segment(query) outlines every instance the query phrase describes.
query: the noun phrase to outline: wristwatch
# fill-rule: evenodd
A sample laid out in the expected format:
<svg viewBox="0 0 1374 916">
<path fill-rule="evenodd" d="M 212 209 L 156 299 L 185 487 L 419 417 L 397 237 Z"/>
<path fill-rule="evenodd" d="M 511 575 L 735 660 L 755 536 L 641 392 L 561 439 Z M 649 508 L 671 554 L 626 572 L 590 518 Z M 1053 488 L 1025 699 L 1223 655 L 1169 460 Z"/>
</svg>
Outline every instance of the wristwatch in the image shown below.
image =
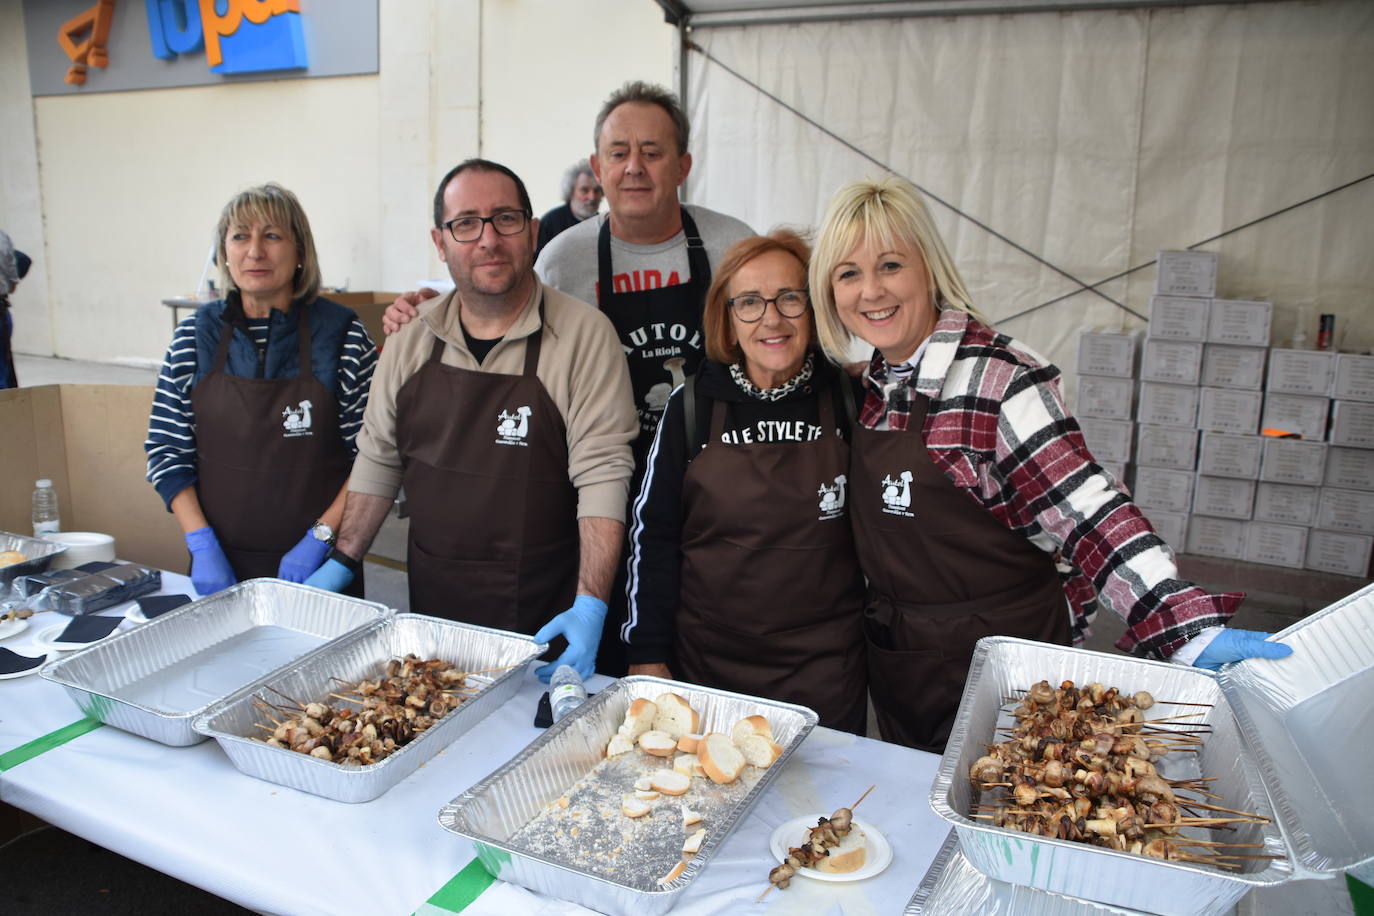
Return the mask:
<svg viewBox="0 0 1374 916">
<path fill-rule="evenodd" d="M 337 538 L 336 534 L 332 528 L 321 520 L 317 520 L 311 528 L 310 533 L 313 537 L 329 546 L 334 546 Z"/>
</svg>

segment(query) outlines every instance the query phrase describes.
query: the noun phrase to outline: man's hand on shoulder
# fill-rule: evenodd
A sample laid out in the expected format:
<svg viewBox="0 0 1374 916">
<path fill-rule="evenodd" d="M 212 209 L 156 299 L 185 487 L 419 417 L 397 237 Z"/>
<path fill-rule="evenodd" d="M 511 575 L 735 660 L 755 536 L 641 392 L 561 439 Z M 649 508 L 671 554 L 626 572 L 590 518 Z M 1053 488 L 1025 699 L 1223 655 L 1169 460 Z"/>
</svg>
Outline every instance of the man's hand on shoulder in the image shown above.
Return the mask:
<svg viewBox="0 0 1374 916">
<path fill-rule="evenodd" d="M 418 315 L 418 305 L 441 294 L 437 291 L 427 287 L 422 287 L 418 290 L 401 293 L 396 299 L 383 313 L 382 322 L 384 333 L 389 336 L 397 332 L 400 328 Z"/>
</svg>

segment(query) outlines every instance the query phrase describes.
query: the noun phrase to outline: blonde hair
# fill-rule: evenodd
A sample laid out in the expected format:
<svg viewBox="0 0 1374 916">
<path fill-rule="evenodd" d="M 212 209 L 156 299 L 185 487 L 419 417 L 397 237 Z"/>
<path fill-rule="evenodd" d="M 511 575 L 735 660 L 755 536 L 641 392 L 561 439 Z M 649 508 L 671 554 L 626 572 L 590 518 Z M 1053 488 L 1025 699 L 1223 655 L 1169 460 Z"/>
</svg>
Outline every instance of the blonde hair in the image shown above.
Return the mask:
<svg viewBox="0 0 1374 916">
<path fill-rule="evenodd" d="M 867 180 L 848 182 L 838 189 L 827 208 L 813 252 L 809 270 L 810 291 L 819 340 L 830 359 L 840 363 L 848 361 L 849 343 L 855 338 L 840 320 L 836 310 L 831 277 L 836 266 L 846 260 L 852 251 L 867 240 L 886 248 L 904 248 L 917 252 L 925 264 L 931 302 L 936 309 L 952 308 L 968 312 L 984 324 L 988 323 L 975 306 L 918 191 L 908 182 L 894 177 L 879 181 Z"/>
<path fill-rule="evenodd" d="M 749 236 L 734 242 L 723 254 L 713 274 L 713 279 L 705 300 L 702 322 L 706 353 L 709 359 L 727 364 L 739 361 L 743 358 L 742 350 L 734 333 L 727 306 L 727 289 L 734 277 L 747 263 L 768 252 L 779 251 L 793 256 L 805 272 L 811 253 L 804 240 L 794 232 L 786 229 L 778 229 L 765 236 Z"/>
<path fill-rule="evenodd" d="M 293 193 L 273 181 L 262 185 L 248 188 L 235 195 L 225 206 L 218 221 L 216 233 L 217 258 L 221 287 L 226 293 L 237 288 L 229 273 L 226 246 L 226 238 L 231 226 L 256 223 L 268 224 L 289 230 L 293 238 L 300 267 L 294 274 L 292 300 L 314 301 L 318 296 L 321 285 L 321 271 L 309 222 L 299 201 Z"/>
</svg>

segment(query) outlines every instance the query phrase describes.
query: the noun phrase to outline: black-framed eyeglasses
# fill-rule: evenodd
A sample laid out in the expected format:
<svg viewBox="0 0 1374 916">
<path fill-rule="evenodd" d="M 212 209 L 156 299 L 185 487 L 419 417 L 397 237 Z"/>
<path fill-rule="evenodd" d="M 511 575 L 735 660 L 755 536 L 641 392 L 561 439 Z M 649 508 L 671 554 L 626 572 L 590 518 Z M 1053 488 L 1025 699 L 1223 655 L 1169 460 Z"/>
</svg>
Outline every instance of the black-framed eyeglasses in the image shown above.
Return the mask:
<svg viewBox="0 0 1374 916">
<path fill-rule="evenodd" d="M 799 318 L 805 313 L 809 305 L 809 293 L 805 290 L 781 290 L 776 297 L 766 297 L 756 294 L 747 294 L 731 298 L 726 301 L 738 319 L 746 323 L 753 323 L 762 319 L 769 303 L 774 304 L 779 314 L 787 318 Z"/>
<path fill-rule="evenodd" d="M 486 224 L 490 223 L 497 234 L 507 236 L 516 235 L 525 229 L 532 214 L 524 210 L 505 210 L 488 217 L 470 216 L 457 217 L 442 224 L 447 229 L 454 240 L 458 242 L 468 242 L 475 241 L 481 237 Z"/>
</svg>

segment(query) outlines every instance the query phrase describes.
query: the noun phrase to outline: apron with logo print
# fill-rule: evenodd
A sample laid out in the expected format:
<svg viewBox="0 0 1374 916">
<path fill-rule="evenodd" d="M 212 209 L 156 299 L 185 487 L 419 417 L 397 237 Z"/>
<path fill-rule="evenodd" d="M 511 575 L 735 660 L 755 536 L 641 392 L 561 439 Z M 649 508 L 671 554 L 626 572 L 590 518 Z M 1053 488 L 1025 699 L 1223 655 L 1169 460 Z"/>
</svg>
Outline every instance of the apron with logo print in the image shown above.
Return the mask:
<svg viewBox="0 0 1374 916">
<path fill-rule="evenodd" d="M 675 675 L 708 686 L 805 705 L 817 711 L 822 725 L 863 734 L 867 711 L 863 626 L 863 587 L 846 510 L 848 446 L 836 429 L 832 393 L 826 390 L 819 398 L 822 438 L 807 442 L 776 442 L 722 446 L 726 404 L 713 402 L 709 443 L 689 464 L 683 483 L 681 603 L 676 617 Z"/>
<path fill-rule="evenodd" d="M 638 492 L 647 463 L 647 456 L 671 391 L 696 371 L 704 355 L 704 338 L 701 327 L 705 297 L 711 283 L 711 266 L 694 221 L 684 207 L 679 209 L 688 248 L 689 281 L 682 284 L 622 292 L 615 292 L 609 218 L 602 223 L 598 243 L 598 296 L 600 309 L 611 319 L 627 359 L 640 431 L 633 443 L 634 469 L 629 492 L 631 501 Z M 597 661 L 601 671 L 617 677 L 626 671 L 625 648 L 618 635 L 627 615 L 625 562 L 619 561 Z"/>
<path fill-rule="evenodd" d="M 281 557 L 296 544 L 333 501 L 350 475 L 353 459 L 339 430 L 337 401 L 333 392 L 313 376 L 309 306 L 299 305 L 298 310 L 299 377 L 286 379 L 241 378 L 224 371 L 233 327 L 225 321 L 212 369 L 194 387 L 191 400 L 196 424 L 199 502 L 238 579 L 277 576 Z M 361 572 L 345 593 L 361 597 L 363 584 Z"/>
<path fill-rule="evenodd" d="M 870 582 L 864 620 L 871 692 L 882 739 L 941 754 L 949 737 L 977 639 L 991 635 L 1012 636 L 1065 645 L 1070 641 L 1069 610 L 1053 557 L 1004 525 L 963 489 L 977 487 L 975 466 L 965 459 L 958 486 L 931 460 L 921 433 L 930 401 L 914 392 L 907 431 L 875 431 L 855 425 L 851 451 L 851 512 L 860 564 Z"/>
<path fill-rule="evenodd" d="M 435 339 L 430 359 L 399 389 L 396 406 L 397 445 L 404 471 L 404 487 L 411 510 L 407 566 L 412 611 L 530 634 L 571 605 L 575 594 L 579 555 L 576 491 L 569 479 L 565 423 L 536 373 L 542 336 L 543 308 L 540 304 L 541 327 L 526 339 L 523 374 L 505 375 L 442 365 L 443 339 Z"/>
</svg>

